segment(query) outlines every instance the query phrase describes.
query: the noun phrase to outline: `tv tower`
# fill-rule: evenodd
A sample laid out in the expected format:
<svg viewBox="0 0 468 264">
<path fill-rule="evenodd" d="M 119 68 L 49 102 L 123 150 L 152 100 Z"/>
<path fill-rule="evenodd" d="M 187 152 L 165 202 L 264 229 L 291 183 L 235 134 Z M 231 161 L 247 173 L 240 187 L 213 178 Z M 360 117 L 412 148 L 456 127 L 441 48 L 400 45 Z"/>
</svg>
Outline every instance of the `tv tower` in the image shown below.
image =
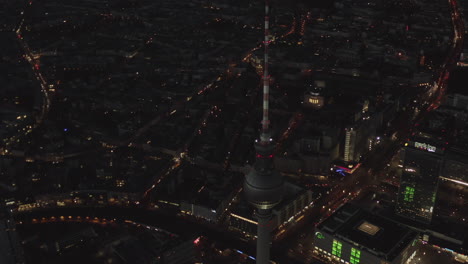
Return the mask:
<svg viewBox="0 0 468 264">
<path fill-rule="evenodd" d="M 269 0 L 265 0 L 265 10 L 264 63 L 263 86 L 263 113 L 261 134 L 260 139 L 255 141 L 256 159 L 253 169 L 245 176 L 244 190 L 247 201 L 257 208 L 255 213 L 258 220 L 257 235 L 257 241 L 256 264 L 268 264 L 270 260 L 271 228 L 272 208 L 282 200 L 284 182 L 282 177 L 273 167 L 273 154 L 274 146 L 273 141 L 270 136 L 269 125 L 269 91 L 270 77 L 268 71 L 268 49 L 270 41 L 269 38 Z"/>
</svg>

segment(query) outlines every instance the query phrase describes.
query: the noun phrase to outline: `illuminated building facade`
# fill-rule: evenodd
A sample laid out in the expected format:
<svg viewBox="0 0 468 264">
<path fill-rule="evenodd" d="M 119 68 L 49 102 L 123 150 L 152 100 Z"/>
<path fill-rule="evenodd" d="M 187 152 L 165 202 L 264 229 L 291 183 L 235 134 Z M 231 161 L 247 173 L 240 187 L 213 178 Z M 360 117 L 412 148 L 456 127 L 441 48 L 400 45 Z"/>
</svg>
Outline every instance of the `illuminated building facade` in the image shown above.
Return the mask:
<svg viewBox="0 0 468 264">
<path fill-rule="evenodd" d="M 285 226 L 301 217 L 301 212 L 311 206 L 314 200 L 313 193 L 309 190 L 287 181 L 285 181 L 284 188 L 284 194 L 283 199 L 272 211 L 273 216 L 271 223 L 271 229 L 276 231 L 278 227 L 288 228 Z M 228 219 L 229 229 L 244 233 L 247 236 L 254 236 L 257 229 L 257 220 L 252 216 L 251 211 L 246 205 L 246 201 L 241 201 L 239 205 L 230 214 Z"/>
<path fill-rule="evenodd" d="M 318 255 L 332 263 L 359 264 L 401 264 L 406 262 L 413 254 L 417 248 L 415 241 L 417 233 L 404 226 L 367 212 L 352 204 L 345 204 L 317 227 L 314 240 L 314 254 Z"/>
<path fill-rule="evenodd" d="M 372 150 L 372 147 L 376 144 L 378 140 L 376 136 L 377 127 L 380 127 L 382 123 L 382 117 L 380 113 L 374 111 L 373 107 L 367 99 L 359 103 L 359 109 L 353 114 L 349 124 L 345 129 L 343 153 L 342 158 L 344 162 L 359 162 L 362 156 L 366 154 L 367 152 Z"/>
<path fill-rule="evenodd" d="M 431 223 L 436 200 L 440 176 L 443 176 L 443 164 L 448 152 L 447 150 L 455 137 L 457 129 L 456 120 L 445 112 L 435 111 L 430 113 L 426 119 L 420 123 L 415 124 L 415 130 L 402 150 L 402 170 L 399 190 L 397 198 L 396 213 L 401 216 L 419 223 L 427 225 Z"/>
<path fill-rule="evenodd" d="M 304 97 L 304 102 L 307 107 L 310 107 L 315 109 L 319 109 L 323 107 L 324 105 L 324 97 L 317 94 L 306 94 Z"/>
<path fill-rule="evenodd" d="M 366 152 L 370 151 L 377 141 L 376 135 L 376 127 L 374 119 L 363 119 L 371 117 L 365 117 L 361 120 L 354 126 L 347 127 L 345 130 L 345 134 L 343 154 L 343 161 L 348 162 L 359 162 L 361 158 Z"/>
<path fill-rule="evenodd" d="M 354 156 L 355 150 L 356 134 L 357 134 L 355 129 L 351 127 L 352 128 L 346 128 L 345 137 L 344 156 L 344 161 L 347 162 L 354 160 L 355 154 Z"/>
<path fill-rule="evenodd" d="M 419 142 L 408 142 L 404 150 L 404 161 L 397 201 L 396 211 L 399 215 L 422 223 L 429 224 L 432 218 L 438 185 L 439 177 L 442 168 L 443 158 L 443 151 L 431 144 Z"/>
<path fill-rule="evenodd" d="M 314 84 L 310 84 L 305 87 L 307 91 L 304 96 L 303 102 L 304 106 L 309 107 L 315 109 L 319 109 L 323 107 L 325 103 L 325 100 L 323 95 L 322 94 L 322 90 L 326 87 L 325 85 L 325 81 L 315 81 Z"/>
</svg>

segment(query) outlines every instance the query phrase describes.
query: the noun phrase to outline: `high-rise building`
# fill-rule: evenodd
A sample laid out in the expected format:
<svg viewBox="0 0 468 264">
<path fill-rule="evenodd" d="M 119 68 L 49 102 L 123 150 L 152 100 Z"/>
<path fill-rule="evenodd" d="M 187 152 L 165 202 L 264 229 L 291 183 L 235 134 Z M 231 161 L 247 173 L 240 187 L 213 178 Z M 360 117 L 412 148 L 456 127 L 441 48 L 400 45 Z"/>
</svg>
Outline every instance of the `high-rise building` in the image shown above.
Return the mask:
<svg viewBox="0 0 468 264">
<path fill-rule="evenodd" d="M 345 129 L 345 135 L 343 155 L 343 161 L 348 162 L 358 162 L 361 158 L 366 153 L 371 150 L 375 144 L 376 140 L 376 130 L 378 119 L 377 115 L 364 115 L 363 117 L 355 122 L 350 126 Z"/>
<path fill-rule="evenodd" d="M 414 141 L 410 141 L 405 144 L 406 146 L 403 150 L 404 160 L 400 182 L 400 186 L 398 194 L 396 210 L 398 215 L 426 224 L 431 223 L 434 208 L 440 173 L 442 168 L 444 149 L 434 143 L 429 143 L 427 139 L 425 142 Z"/>
<path fill-rule="evenodd" d="M 355 160 L 354 156 L 355 158 L 354 152 L 355 154 L 356 137 L 357 131 L 352 127 L 348 128 L 346 128 L 345 137 L 344 156 L 343 161 L 347 162 Z"/>
<path fill-rule="evenodd" d="M 454 136 L 455 128 L 454 124 L 455 120 L 447 114 L 435 111 L 431 113 L 424 121 L 415 125 L 416 130 L 412 134 L 411 138 L 406 142 L 402 152 L 403 164 L 397 201 L 396 210 L 397 214 L 420 223 L 427 224 L 431 223 L 438 188 L 439 178 L 442 172 L 444 159 L 449 142 Z"/>
</svg>

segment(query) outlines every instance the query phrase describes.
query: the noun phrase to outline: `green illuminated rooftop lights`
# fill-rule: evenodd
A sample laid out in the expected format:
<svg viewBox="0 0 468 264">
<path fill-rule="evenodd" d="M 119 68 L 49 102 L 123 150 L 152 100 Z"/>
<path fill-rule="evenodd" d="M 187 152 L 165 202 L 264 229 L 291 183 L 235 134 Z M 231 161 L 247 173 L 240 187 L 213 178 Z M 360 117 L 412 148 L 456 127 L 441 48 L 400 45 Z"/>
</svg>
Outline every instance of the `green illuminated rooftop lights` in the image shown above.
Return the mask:
<svg viewBox="0 0 468 264">
<path fill-rule="evenodd" d="M 332 254 L 336 256 L 341 258 L 342 244 L 342 243 L 336 240 L 333 240 L 332 249 Z"/>
<path fill-rule="evenodd" d="M 404 197 L 404 201 L 411 202 L 414 200 L 414 195 L 415 189 L 412 187 L 406 186 L 405 188 Z"/>
<path fill-rule="evenodd" d="M 321 232 L 317 232 L 316 231 L 315 236 L 320 239 L 324 239 L 325 238 L 323 234 Z"/>
<path fill-rule="evenodd" d="M 353 248 L 351 249 L 351 253 L 350 260 L 351 264 L 358 264 L 360 263 L 360 259 L 361 251 L 357 249 Z"/>
</svg>

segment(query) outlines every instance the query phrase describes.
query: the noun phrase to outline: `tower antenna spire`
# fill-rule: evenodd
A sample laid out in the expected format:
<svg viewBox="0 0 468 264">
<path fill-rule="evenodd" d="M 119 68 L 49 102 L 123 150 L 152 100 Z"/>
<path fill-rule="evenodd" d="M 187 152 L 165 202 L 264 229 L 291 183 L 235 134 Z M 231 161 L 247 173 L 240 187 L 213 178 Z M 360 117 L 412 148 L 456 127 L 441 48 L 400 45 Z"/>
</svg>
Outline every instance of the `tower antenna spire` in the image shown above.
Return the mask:
<svg viewBox="0 0 468 264">
<path fill-rule="evenodd" d="M 265 8 L 264 31 L 264 57 L 263 80 L 263 108 L 262 129 L 261 133 L 260 138 L 262 144 L 266 144 L 269 140 L 270 135 L 269 134 L 269 126 L 270 122 L 269 117 L 269 93 L 270 77 L 268 69 L 268 56 L 270 40 L 269 39 L 269 0 L 265 0 Z"/>
</svg>

